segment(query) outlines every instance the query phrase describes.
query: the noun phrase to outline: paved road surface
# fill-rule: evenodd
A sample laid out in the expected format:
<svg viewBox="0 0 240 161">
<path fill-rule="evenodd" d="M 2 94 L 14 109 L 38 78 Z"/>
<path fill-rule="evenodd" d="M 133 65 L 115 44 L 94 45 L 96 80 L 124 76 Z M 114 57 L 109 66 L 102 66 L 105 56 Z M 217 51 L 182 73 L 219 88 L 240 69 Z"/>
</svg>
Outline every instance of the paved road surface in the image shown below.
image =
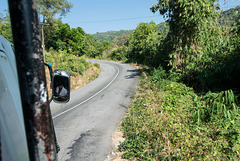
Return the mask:
<svg viewBox="0 0 240 161">
<path fill-rule="evenodd" d="M 99 77 L 90 83 L 72 92 L 70 102 L 66 104 L 59 104 L 51 103 L 51 109 L 58 142 L 62 150 L 58 154 L 59 161 L 102 161 L 106 160 L 112 148 L 112 135 L 117 126 L 121 121 L 131 101 L 131 97 L 135 94 L 136 87 L 139 77 L 138 71 L 133 67 L 127 64 L 104 61 L 94 61 L 101 65 L 101 73 Z"/>
</svg>

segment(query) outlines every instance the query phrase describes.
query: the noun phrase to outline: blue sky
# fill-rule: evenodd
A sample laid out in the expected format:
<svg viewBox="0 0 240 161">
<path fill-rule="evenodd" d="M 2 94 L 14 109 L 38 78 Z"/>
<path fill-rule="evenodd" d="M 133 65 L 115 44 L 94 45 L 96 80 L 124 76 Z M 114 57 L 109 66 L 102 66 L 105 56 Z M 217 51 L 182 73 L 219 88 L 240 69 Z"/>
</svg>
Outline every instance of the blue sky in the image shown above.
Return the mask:
<svg viewBox="0 0 240 161">
<path fill-rule="evenodd" d="M 150 7 L 158 2 L 157 0 L 100 0 L 102 1 L 96 0 L 67 0 L 73 4 L 73 7 L 70 12 L 66 16 L 62 18 L 63 23 L 68 23 L 72 28 L 81 27 L 87 33 L 93 34 L 97 32 L 104 32 L 113 30 L 114 31 L 124 30 L 135 29 L 140 22 L 151 22 L 151 20 L 157 23 L 163 22 L 164 20 L 160 14 L 158 13 L 153 14 L 150 10 Z M 222 9 L 224 10 L 232 8 L 240 4 L 240 0 L 220 0 L 219 2 Z M 0 12 L 3 12 L 3 10 L 8 8 L 7 0 L 0 0 Z"/>
</svg>

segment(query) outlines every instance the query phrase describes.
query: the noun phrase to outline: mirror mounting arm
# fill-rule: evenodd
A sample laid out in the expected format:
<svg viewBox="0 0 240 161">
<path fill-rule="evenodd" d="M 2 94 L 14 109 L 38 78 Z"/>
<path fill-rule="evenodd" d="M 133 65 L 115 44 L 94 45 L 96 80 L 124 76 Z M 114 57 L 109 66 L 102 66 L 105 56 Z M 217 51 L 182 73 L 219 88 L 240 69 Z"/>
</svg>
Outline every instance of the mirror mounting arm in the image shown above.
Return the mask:
<svg viewBox="0 0 240 161">
<path fill-rule="evenodd" d="M 45 65 L 48 67 L 50 76 L 50 81 L 51 79 L 50 83 L 50 87 L 52 90 L 52 84 L 53 74 L 52 67 L 50 61 L 48 64 L 44 62 L 44 66 Z M 53 96 L 51 96 L 50 100 L 49 98 L 49 103 L 51 103 L 53 99 Z"/>
<path fill-rule="evenodd" d="M 53 75 L 51 63 L 48 64 L 44 62 L 44 66 L 45 64 L 48 68 L 49 69 L 51 82 L 52 82 L 52 77 Z M 52 89 L 52 84 L 51 87 Z"/>
</svg>

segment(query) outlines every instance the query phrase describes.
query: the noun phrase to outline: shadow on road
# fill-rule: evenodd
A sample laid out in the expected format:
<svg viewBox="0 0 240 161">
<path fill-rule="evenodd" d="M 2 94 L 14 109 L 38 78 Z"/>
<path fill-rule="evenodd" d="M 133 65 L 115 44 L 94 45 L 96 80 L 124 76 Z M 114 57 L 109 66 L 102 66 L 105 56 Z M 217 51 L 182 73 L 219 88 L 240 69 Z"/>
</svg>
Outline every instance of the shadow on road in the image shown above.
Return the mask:
<svg viewBox="0 0 240 161">
<path fill-rule="evenodd" d="M 139 76 L 139 72 L 136 68 L 135 70 L 127 70 L 127 75 L 124 77 L 127 79 L 132 79 L 138 76 Z"/>
</svg>

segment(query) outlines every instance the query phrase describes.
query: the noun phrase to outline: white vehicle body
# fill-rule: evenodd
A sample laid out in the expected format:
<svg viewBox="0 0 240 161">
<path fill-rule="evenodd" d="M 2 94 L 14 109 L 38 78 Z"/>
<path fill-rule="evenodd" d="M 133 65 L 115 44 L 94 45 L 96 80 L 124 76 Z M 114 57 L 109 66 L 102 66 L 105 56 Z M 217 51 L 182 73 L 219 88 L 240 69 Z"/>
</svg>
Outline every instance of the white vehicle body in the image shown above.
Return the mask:
<svg viewBox="0 0 240 161">
<path fill-rule="evenodd" d="M 0 35 L 0 160 L 5 161 L 28 161 L 29 159 L 28 151 L 24 121 L 21 102 L 17 71 L 15 57 L 12 46 L 10 42 Z"/>
</svg>

